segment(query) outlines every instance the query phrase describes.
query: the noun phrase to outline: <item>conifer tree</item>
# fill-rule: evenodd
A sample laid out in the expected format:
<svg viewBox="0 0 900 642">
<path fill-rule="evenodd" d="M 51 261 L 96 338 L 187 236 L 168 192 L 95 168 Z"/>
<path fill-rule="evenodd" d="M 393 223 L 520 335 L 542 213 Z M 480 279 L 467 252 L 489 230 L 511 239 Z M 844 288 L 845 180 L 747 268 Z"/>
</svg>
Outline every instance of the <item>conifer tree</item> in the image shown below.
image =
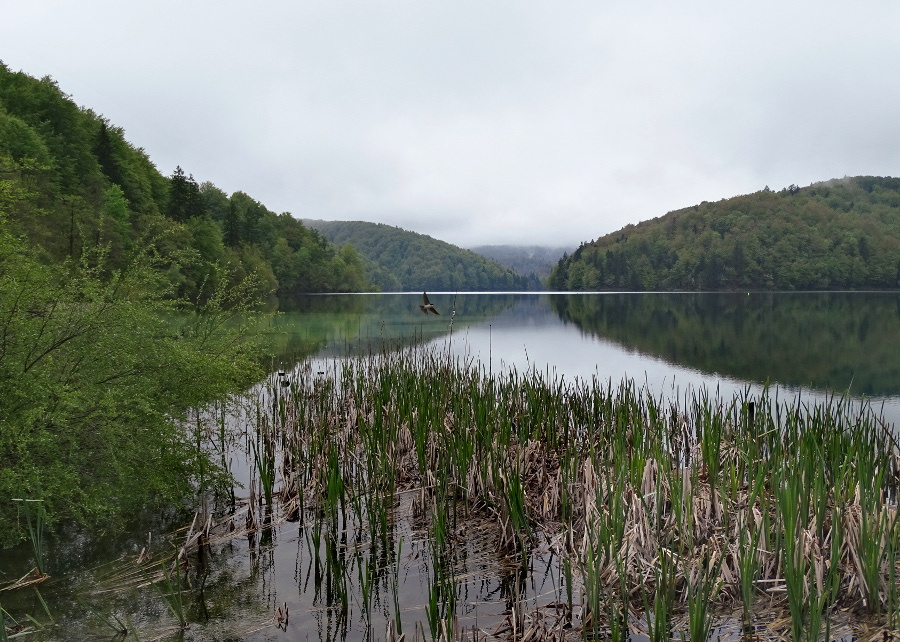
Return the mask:
<svg viewBox="0 0 900 642">
<path fill-rule="evenodd" d="M 203 213 L 203 206 L 199 186 L 192 176 L 185 176 L 183 169 L 178 165 L 170 180 L 169 201 L 167 211 L 167 216 L 175 221 L 184 222 Z"/>
<path fill-rule="evenodd" d="M 101 168 L 103 172 L 112 183 L 121 186 L 122 182 L 122 174 L 119 168 L 118 163 L 114 155 L 113 143 L 106 122 L 101 120 L 101 125 L 97 135 L 95 146 L 95 153 Z"/>
<path fill-rule="evenodd" d="M 230 199 L 227 213 L 223 223 L 223 239 L 226 245 L 233 248 L 239 244 L 240 240 L 240 234 L 241 226 L 235 201 Z"/>
</svg>

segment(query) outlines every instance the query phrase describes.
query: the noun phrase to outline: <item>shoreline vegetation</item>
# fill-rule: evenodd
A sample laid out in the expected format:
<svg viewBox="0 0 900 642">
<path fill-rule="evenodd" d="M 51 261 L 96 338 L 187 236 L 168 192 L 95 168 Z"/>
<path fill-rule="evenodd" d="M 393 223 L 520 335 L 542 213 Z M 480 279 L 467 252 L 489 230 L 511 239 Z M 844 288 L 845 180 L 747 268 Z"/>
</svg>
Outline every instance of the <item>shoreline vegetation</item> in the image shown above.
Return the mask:
<svg viewBox="0 0 900 642">
<path fill-rule="evenodd" d="M 156 566 L 154 579 L 181 626 L 189 624 L 182 608 L 172 604 L 203 571 L 205 557 L 229 540 L 247 537 L 252 551 L 273 545 L 272 531 L 285 521 L 298 522 L 315 574 L 315 590 L 338 639 L 425 639 L 626 639 L 630 631 L 653 640 L 705 640 L 715 628 L 761 639 L 815 640 L 839 633 L 865 639 L 897 634 L 900 611 L 897 578 L 899 452 L 895 434 L 868 408 L 838 397 L 819 405 L 773 399 L 767 391 L 720 400 L 703 390 L 686 392 L 681 399 L 658 400 L 633 382 L 548 378 L 537 372 L 488 373 L 480 363 L 449 357 L 444 350 L 417 347 L 336 361 L 315 372 L 310 362 L 273 374 L 254 391 L 255 405 L 237 428 L 238 442 L 249 458 L 251 472 L 245 498 L 221 493 L 218 511 L 199 510 L 177 555 Z M 486 630 L 465 629 L 459 622 L 466 573 L 467 537 L 488 523 L 497 563 L 513 569 L 506 617 Z M 416 526 L 428 533 L 428 597 L 411 630 L 407 605 L 399 603 L 397 584 L 403 540 L 397 541 L 402 497 Z M 555 593 L 528 607 L 525 598 L 537 550 L 549 551 L 560 576 Z M 224 457 L 229 445 L 222 419 L 218 431 L 207 430 L 210 450 Z M 288 627 L 287 604 L 267 625 Z"/>
<path fill-rule="evenodd" d="M 190 424 L 190 412 L 241 394 L 263 377 L 247 311 L 300 300 L 310 292 L 372 290 L 363 259 L 350 244 L 338 248 L 285 212 L 277 215 L 241 191 L 228 196 L 209 181 L 199 184 L 180 168 L 167 178 L 105 118 L 75 105 L 49 77 L 39 80 L 0 67 L 0 548 L 30 539 L 36 567 L 17 582 L 0 584 L 0 600 L 27 590 L 51 622 L 54 617 L 37 587 L 54 571 L 44 556 L 45 535 L 66 527 L 114 530 L 149 506 L 183 506 L 199 493 L 232 498 L 224 513 L 201 510 L 175 554 L 139 563 L 139 583 L 157 587 L 180 628 L 189 624 L 182 598 L 209 548 L 241 534 L 261 546 L 279 520 L 308 520 L 308 547 L 327 585 L 322 598 L 345 634 L 353 607 L 372 634 L 376 595 L 394 596 L 389 636 L 456 637 L 461 531 L 475 519 L 492 522 L 499 559 L 526 575 L 537 545 L 553 553 L 564 578 L 549 610 L 529 612 L 510 587 L 510 616 L 493 631 L 496 636 L 624 636 L 630 626 L 655 641 L 681 631 L 696 641 L 718 621 L 706 604 L 741 606 L 740 627 L 759 634 L 759 605 L 785 615 L 774 634 L 813 639 L 839 619 L 837 612 L 895 633 L 898 629 L 897 546 L 898 447 L 894 436 L 872 413 L 857 414 L 844 399 L 811 408 L 748 395 L 721 401 L 701 392 L 678 403 L 661 402 L 630 382 L 544 380 L 534 373 L 486 374 L 480 366 L 416 348 L 340 362 L 332 372 L 313 373 L 307 365 L 269 379 L 262 403 L 242 430 L 253 476 L 239 511 L 228 469 L 226 426 Z M 900 179 L 859 177 L 780 193 L 765 192 L 683 210 L 583 246 L 559 263 L 551 280 L 561 288 L 826 288 L 831 286 L 897 288 L 900 267 L 896 229 Z M 411 499 L 413 518 L 430 534 L 429 595 L 418 629 L 404 632 L 395 570 L 400 546 L 393 537 L 400 494 Z M 0 606 L 0 642 L 29 629 L 34 613 L 13 616 Z M 757 227 L 767 232 L 755 243 L 742 242 Z M 136 631 L 126 610 L 118 630 Z M 785 212 L 806 218 L 788 230 Z"/>
<path fill-rule="evenodd" d="M 48 531 L 64 527 L 114 530 L 149 506 L 177 504 L 194 494 L 196 487 L 211 488 L 228 477 L 199 450 L 195 439 L 181 422 L 190 410 L 241 393 L 263 376 L 251 334 L 255 316 L 251 311 L 255 284 L 252 278 L 237 286 L 226 287 L 227 274 L 202 304 L 175 297 L 154 252 L 137 252 L 123 268 L 109 271 L 103 249 L 85 253 L 80 260 L 48 265 L 36 259 L 25 242 L 9 233 L 0 214 L 0 399 L 0 498 L 0 547 L 8 547 L 29 536 L 22 510 L 25 505 L 7 499 L 39 500 Z"/>
</svg>

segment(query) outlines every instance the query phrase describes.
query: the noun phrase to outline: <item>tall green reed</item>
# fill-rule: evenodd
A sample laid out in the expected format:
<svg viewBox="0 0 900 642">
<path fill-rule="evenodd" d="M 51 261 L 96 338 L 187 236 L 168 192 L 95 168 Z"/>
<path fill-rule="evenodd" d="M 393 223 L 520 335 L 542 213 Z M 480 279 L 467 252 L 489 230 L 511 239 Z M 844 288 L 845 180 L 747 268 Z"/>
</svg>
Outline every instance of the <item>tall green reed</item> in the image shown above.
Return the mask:
<svg viewBox="0 0 900 642">
<path fill-rule="evenodd" d="M 184 601 L 184 589 L 179 560 L 175 560 L 171 570 L 163 568 L 163 576 L 157 586 L 159 592 L 170 612 L 176 619 L 181 629 L 185 629 L 189 626 L 186 613 Z"/>
<path fill-rule="evenodd" d="M 737 558 L 737 564 L 740 576 L 740 594 L 742 606 L 742 623 L 746 633 L 752 631 L 753 607 L 760 564 L 760 546 L 763 535 L 768 529 L 769 522 L 768 511 L 756 513 L 756 500 L 763 488 L 766 478 L 764 468 L 758 467 L 754 477 L 750 479 L 750 493 L 744 510 L 743 517 L 737 524 L 739 535 Z"/>
<path fill-rule="evenodd" d="M 858 527 L 852 545 L 856 553 L 861 589 L 864 603 L 868 611 L 875 613 L 882 610 L 882 584 L 885 578 L 889 554 L 893 548 L 887 545 L 892 520 L 884 501 L 886 481 L 885 477 L 889 469 L 889 462 L 884 458 L 860 457 L 856 462 L 858 473 L 856 488 L 856 502 L 859 512 Z M 867 430 L 863 438 L 878 443 L 877 437 Z"/>
<path fill-rule="evenodd" d="M 805 629 L 809 604 L 806 593 L 807 567 L 808 561 L 804 551 L 803 532 L 806 516 L 800 511 L 805 497 L 808 497 L 807 479 L 802 475 L 793 475 L 793 469 L 786 466 L 780 472 L 775 490 L 776 506 L 780 522 L 783 526 L 782 551 L 782 567 L 791 619 L 792 640 L 800 640 Z"/>
<path fill-rule="evenodd" d="M 43 500 L 27 499 L 13 499 L 12 501 L 19 503 L 26 517 L 27 526 L 32 550 L 34 554 L 35 566 L 41 575 L 46 575 L 45 552 L 45 539 L 44 541 L 46 516 Z M 31 505 L 36 504 L 36 507 Z"/>
<path fill-rule="evenodd" d="M 719 552 L 713 552 L 709 546 L 705 546 L 698 563 L 690 565 L 683 569 L 683 574 L 687 581 L 688 634 L 691 642 L 704 642 L 709 639 L 712 626 L 712 619 L 711 608 L 717 593 L 721 589 L 722 581 L 719 573 L 725 557 Z M 687 563 L 683 558 L 682 563 Z"/>
<path fill-rule="evenodd" d="M 670 638 L 675 596 L 675 565 L 667 551 L 660 551 L 659 562 L 654 569 L 654 581 L 652 585 L 646 584 L 641 594 L 644 607 L 647 636 L 651 642 L 667 642 Z"/>
<path fill-rule="evenodd" d="M 390 539 L 388 499 L 400 488 L 419 488 L 417 504 L 431 535 L 438 569 L 452 557 L 458 521 L 473 512 L 491 513 L 508 530 L 497 533 L 524 556 L 543 529 L 563 529 L 570 556 L 582 540 L 581 558 L 563 561 L 563 573 L 583 576 L 587 611 L 596 618 L 586 626 L 625 628 L 623 614 L 640 593 L 642 570 L 648 567 L 663 588 L 676 568 L 707 568 L 706 581 L 695 580 L 670 603 L 667 592 L 643 593 L 658 632 L 678 609 L 686 609 L 696 635 L 711 616 L 701 608 L 702 596 L 722 593 L 742 600 L 748 628 L 757 584 L 785 577 L 790 582 L 789 601 L 797 626 L 814 626 L 819 613 L 826 628 L 829 608 L 846 597 L 848 560 L 831 564 L 835 538 L 834 518 L 847 521 L 851 512 L 867 514 L 861 540 L 880 543 L 876 556 L 860 558 L 883 589 L 887 585 L 892 549 L 884 542 L 890 526 L 874 517 L 883 513 L 886 474 L 868 490 L 858 480 L 861 460 L 876 462 L 870 472 L 890 470 L 884 462 L 895 447 L 878 438 L 838 406 L 809 408 L 798 400 L 772 403 L 767 391 L 723 400 L 699 390 L 666 405 L 632 382 L 570 381 L 535 372 L 492 375 L 466 361 L 431 352 L 412 349 L 348 361 L 328 376 L 296 382 L 297 388 L 272 410 L 297 477 L 304 504 L 326 519 L 333 537 L 342 530 L 371 542 Z M 728 572 L 741 581 L 722 586 L 721 567 L 703 560 L 704 545 L 714 541 L 733 553 Z M 797 546 L 798 537 L 814 543 L 820 552 L 811 557 Z M 436 631 L 447 624 L 446 612 L 431 610 Z M 860 486 L 861 508 L 846 509 Z M 450 594 L 436 576 L 432 594 Z M 327 561 L 328 572 L 342 573 L 336 560 Z M 567 591 L 579 582 L 567 576 Z"/>
</svg>

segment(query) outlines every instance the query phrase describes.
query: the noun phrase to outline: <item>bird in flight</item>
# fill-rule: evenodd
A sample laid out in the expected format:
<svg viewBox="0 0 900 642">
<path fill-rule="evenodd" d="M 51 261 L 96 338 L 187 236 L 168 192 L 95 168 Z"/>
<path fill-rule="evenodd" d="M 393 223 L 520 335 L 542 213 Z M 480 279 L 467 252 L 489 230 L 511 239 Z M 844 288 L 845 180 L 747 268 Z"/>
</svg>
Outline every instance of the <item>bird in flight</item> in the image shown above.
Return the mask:
<svg viewBox="0 0 900 642">
<path fill-rule="evenodd" d="M 424 305 L 419 305 L 420 310 L 424 313 L 432 312 L 439 315 L 433 304 L 431 304 L 427 296 L 427 293 L 423 292 L 423 299 Z"/>
</svg>

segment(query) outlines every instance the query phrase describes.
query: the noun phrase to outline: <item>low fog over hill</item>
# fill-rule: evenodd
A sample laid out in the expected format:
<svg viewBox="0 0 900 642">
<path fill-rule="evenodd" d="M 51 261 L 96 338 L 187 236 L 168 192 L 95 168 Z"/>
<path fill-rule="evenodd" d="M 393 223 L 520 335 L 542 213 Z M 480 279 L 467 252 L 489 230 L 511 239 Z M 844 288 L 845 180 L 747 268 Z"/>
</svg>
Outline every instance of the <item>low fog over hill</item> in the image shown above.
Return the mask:
<svg viewBox="0 0 900 642">
<path fill-rule="evenodd" d="M 491 259 L 504 266 L 526 276 L 533 274 L 544 284 L 551 270 L 559 261 L 566 252 L 570 253 L 575 249 L 570 247 L 525 246 L 505 245 L 485 245 L 470 248 L 472 251 Z"/>
</svg>

